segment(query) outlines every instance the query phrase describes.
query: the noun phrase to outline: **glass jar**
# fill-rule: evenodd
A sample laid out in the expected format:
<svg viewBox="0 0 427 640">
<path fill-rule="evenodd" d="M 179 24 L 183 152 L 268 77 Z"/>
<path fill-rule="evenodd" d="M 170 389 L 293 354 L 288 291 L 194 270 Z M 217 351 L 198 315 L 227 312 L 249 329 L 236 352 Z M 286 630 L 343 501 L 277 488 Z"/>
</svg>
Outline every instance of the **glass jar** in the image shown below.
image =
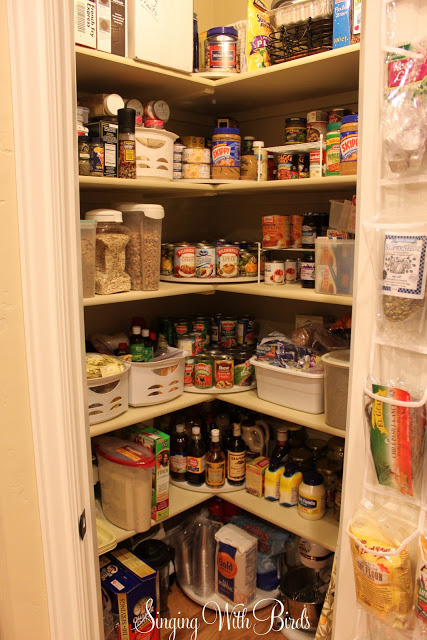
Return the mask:
<svg viewBox="0 0 427 640">
<path fill-rule="evenodd" d="M 87 176 L 90 175 L 90 148 L 89 137 L 85 135 L 79 135 L 78 138 L 78 148 L 79 170 L 79 175 Z"/>
<path fill-rule="evenodd" d="M 334 460 L 339 462 L 342 468 L 344 463 L 344 459 L 345 441 L 344 439 L 337 436 L 332 436 L 328 441 L 328 452 L 327 456 L 330 460 Z"/>
<path fill-rule="evenodd" d="M 252 150 L 244 152 L 241 158 L 241 167 L 240 180 L 257 180 L 257 159 Z"/>
<path fill-rule="evenodd" d="M 335 496 L 338 483 L 338 478 L 341 471 L 341 465 L 336 461 L 323 458 L 317 462 L 317 469 L 322 475 L 326 493 L 326 506 L 333 509 L 335 506 Z"/>
<path fill-rule="evenodd" d="M 205 45 L 205 61 L 206 71 L 211 72 L 237 72 L 237 49 L 238 31 L 233 27 L 217 27 L 208 30 Z"/>
<path fill-rule="evenodd" d="M 130 230 L 122 224 L 122 213 L 116 210 L 106 209 L 98 209 L 87 212 L 85 216 L 86 220 L 97 220 L 96 235 L 96 254 L 95 293 L 103 295 L 128 291 L 131 287 L 131 278 L 125 271 L 126 257 L 126 247 L 129 241 Z"/>
</svg>

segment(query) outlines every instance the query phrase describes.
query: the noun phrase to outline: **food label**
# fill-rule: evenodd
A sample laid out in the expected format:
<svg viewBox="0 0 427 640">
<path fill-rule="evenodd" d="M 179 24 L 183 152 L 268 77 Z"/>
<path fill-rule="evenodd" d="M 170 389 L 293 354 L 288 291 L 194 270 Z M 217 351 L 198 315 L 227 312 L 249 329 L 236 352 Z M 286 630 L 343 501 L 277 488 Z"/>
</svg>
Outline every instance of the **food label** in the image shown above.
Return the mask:
<svg viewBox="0 0 427 640">
<path fill-rule="evenodd" d="M 213 365 L 201 362 L 195 364 L 194 371 L 194 383 L 196 387 L 203 388 L 209 388 L 213 386 L 213 375 L 212 366 Z"/>
<path fill-rule="evenodd" d="M 290 221 L 288 216 L 279 216 L 274 215 L 272 216 L 263 216 L 262 220 L 263 248 L 279 248 L 288 247 L 290 243 Z"/>
<path fill-rule="evenodd" d="M 222 320 L 220 324 L 220 342 L 222 347 L 228 348 L 233 347 L 237 345 L 237 324 L 235 320 Z"/>
<path fill-rule="evenodd" d="M 193 474 L 200 474 L 204 472 L 206 467 L 206 458 L 204 454 L 202 457 L 198 457 L 190 456 L 187 457 L 187 471 Z"/>
<path fill-rule="evenodd" d="M 427 625 L 427 539 L 424 535 L 420 537 L 418 560 L 416 575 L 415 604 L 415 615 Z"/>
<path fill-rule="evenodd" d="M 175 249 L 174 260 L 174 276 L 178 278 L 195 277 L 196 273 L 195 254 L 195 247 L 178 247 Z"/>
<path fill-rule="evenodd" d="M 142 344 L 135 344 L 131 343 L 130 346 L 130 352 L 132 356 L 132 361 L 135 362 L 144 362 L 144 345 Z"/>
<path fill-rule="evenodd" d="M 229 388 L 234 387 L 234 360 L 220 360 L 215 362 L 215 386 L 220 389 Z"/>
<path fill-rule="evenodd" d="M 356 162 L 358 155 L 358 130 L 348 131 L 340 133 L 340 160 L 342 163 L 349 162 Z"/>
<path fill-rule="evenodd" d="M 217 276 L 226 278 L 237 277 L 239 269 L 239 247 L 220 247 L 216 249 L 217 261 Z"/>
<path fill-rule="evenodd" d="M 383 272 L 383 292 L 391 296 L 410 298 L 423 299 L 425 295 L 426 281 L 426 267 L 427 235 L 403 235 L 390 233 L 385 236 Z"/>
<path fill-rule="evenodd" d="M 171 472 L 181 474 L 185 474 L 187 470 L 187 458 L 186 454 L 181 453 L 171 452 L 171 457 L 170 461 L 171 467 Z"/>
<path fill-rule="evenodd" d="M 234 373 L 234 384 L 237 386 L 250 386 L 252 383 L 253 368 L 249 360 L 245 362 L 240 364 L 235 364 Z"/>
<path fill-rule="evenodd" d="M 246 453 L 245 451 L 239 452 L 235 452 L 227 451 L 227 475 L 228 479 L 235 481 L 242 481 L 245 477 L 245 465 Z"/>
<path fill-rule="evenodd" d="M 225 460 L 219 462 L 206 462 L 206 484 L 211 487 L 218 487 L 222 486 L 225 482 Z"/>
<path fill-rule="evenodd" d="M 185 335 L 189 333 L 189 328 L 188 323 L 176 323 L 174 324 L 175 332 L 177 335 L 181 336 Z"/>
<path fill-rule="evenodd" d="M 223 141 L 213 142 L 212 151 L 212 166 L 221 166 L 240 167 L 240 142 L 231 140 Z"/>
<path fill-rule="evenodd" d="M 288 283 L 292 283 L 296 282 L 297 270 L 297 265 L 296 261 L 286 261 L 285 266 L 285 281 Z"/>
<path fill-rule="evenodd" d="M 233 70 L 236 69 L 236 43 L 222 43 L 220 44 L 209 44 L 209 68 L 212 69 L 225 69 L 224 68 Z"/>
<path fill-rule="evenodd" d="M 299 493 L 298 500 L 298 510 L 304 513 L 311 514 L 311 515 L 324 513 L 325 509 L 325 495 L 315 498 L 309 498 L 304 496 Z"/>
<path fill-rule="evenodd" d="M 215 248 L 196 248 L 196 276 L 202 278 L 215 277 Z"/>
<path fill-rule="evenodd" d="M 185 363 L 184 376 L 184 385 L 187 386 L 192 386 L 194 383 L 194 360 L 192 359 L 187 359 Z"/>
</svg>

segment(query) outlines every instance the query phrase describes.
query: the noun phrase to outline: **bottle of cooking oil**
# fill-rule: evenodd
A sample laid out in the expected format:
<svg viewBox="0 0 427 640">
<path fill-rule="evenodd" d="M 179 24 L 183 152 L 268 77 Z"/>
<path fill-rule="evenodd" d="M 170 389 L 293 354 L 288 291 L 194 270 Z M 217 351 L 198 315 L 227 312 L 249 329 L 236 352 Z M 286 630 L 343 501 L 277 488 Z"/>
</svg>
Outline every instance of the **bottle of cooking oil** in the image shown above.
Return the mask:
<svg viewBox="0 0 427 640">
<path fill-rule="evenodd" d="M 241 485 L 245 483 L 246 463 L 246 447 L 241 435 L 241 425 L 235 422 L 232 426 L 232 437 L 228 440 L 227 455 L 227 479 L 230 484 L 235 485 Z"/>
</svg>

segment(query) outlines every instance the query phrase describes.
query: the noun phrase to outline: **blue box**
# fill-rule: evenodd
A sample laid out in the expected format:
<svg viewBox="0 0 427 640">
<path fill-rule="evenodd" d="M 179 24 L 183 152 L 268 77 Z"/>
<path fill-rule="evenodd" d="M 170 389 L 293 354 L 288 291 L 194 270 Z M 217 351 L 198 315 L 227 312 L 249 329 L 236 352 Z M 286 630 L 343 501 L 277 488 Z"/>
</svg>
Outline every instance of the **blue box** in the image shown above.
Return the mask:
<svg viewBox="0 0 427 640">
<path fill-rule="evenodd" d="M 351 44 L 352 28 L 352 4 L 353 0 L 334 0 L 333 5 L 333 49 L 335 49 L 347 46 Z"/>
</svg>

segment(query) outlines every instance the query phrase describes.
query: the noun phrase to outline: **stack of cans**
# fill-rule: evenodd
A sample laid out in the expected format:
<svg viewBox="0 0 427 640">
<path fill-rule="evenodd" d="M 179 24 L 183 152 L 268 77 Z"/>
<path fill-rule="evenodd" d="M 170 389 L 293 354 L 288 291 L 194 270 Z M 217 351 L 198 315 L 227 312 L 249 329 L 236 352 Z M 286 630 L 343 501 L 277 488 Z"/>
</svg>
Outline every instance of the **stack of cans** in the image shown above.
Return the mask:
<svg viewBox="0 0 427 640">
<path fill-rule="evenodd" d="M 178 137 L 174 144 L 173 167 L 173 179 L 182 179 L 182 158 L 183 152 L 186 147 Z"/>
</svg>

